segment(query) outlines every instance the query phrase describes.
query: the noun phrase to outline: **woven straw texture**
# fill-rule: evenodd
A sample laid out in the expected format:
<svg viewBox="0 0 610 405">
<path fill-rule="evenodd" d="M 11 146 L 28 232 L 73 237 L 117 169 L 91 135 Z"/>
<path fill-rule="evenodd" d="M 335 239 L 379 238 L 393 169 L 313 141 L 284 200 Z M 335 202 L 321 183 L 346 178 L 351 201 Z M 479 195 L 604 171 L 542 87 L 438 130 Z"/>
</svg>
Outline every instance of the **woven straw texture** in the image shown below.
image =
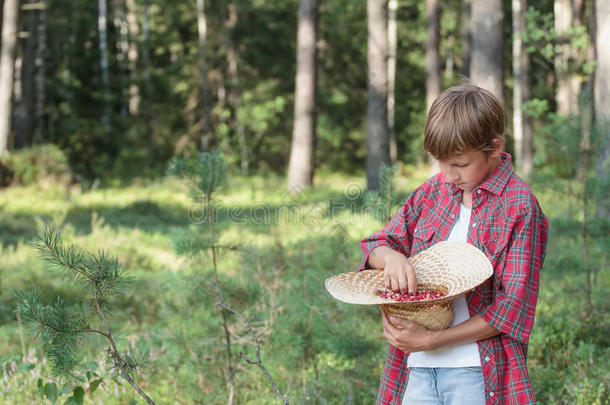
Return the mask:
<svg viewBox="0 0 610 405">
<path fill-rule="evenodd" d="M 393 315 L 397 317 L 415 321 L 433 330 L 440 330 L 448 328 L 451 324 L 453 319 L 453 308 L 451 302 L 444 302 L 430 304 L 425 303 L 410 305 L 405 305 L 401 303 L 397 304 L 381 304 L 380 309 L 386 313 L 388 317 Z M 390 321 L 394 327 L 401 329 L 401 326 L 395 324 Z"/>
<path fill-rule="evenodd" d="M 458 242 L 441 242 L 413 256 L 409 260 L 415 271 L 419 290 L 431 287 L 445 293 L 445 297 L 427 302 L 437 302 L 450 300 L 475 288 L 493 274 L 493 268 L 488 258 L 477 248 L 471 244 Z M 385 290 L 383 282 L 383 270 L 374 269 L 357 272 L 349 272 L 336 275 L 326 280 L 325 285 L 330 294 L 336 299 L 347 303 L 368 305 L 373 304 L 384 304 L 396 302 L 379 296 L 379 292 Z M 415 302 L 406 302 L 405 305 L 413 305 Z"/>
<path fill-rule="evenodd" d="M 432 329 L 438 330 L 448 328 L 453 318 L 451 300 L 475 288 L 493 274 L 492 264 L 482 251 L 470 244 L 459 242 L 441 242 L 408 259 L 415 270 L 419 291 L 431 290 L 444 293 L 444 297 L 435 300 L 400 302 L 380 297 L 379 293 L 385 289 L 383 281 L 383 270 L 366 270 L 359 272 L 349 272 L 336 275 L 326 280 L 325 285 L 330 294 L 336 299 L 348 303 L 369 305 L 378 303 L 387 314 L 416 321 Z"/>
</svg>

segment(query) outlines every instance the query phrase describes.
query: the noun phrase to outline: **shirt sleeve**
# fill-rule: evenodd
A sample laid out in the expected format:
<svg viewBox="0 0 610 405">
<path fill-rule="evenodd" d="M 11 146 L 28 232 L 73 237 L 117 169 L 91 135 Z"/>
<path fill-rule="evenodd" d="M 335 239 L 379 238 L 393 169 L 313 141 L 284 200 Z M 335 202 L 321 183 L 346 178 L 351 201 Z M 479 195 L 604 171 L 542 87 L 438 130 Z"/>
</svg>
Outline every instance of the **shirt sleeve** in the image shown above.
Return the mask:
<svg viewBox="0 0 610 405">
<path fill-rule="evenodd" d="M 518 216 L 514 226 L 510 243 L 506 245 L 508 250 L 504 267 L 500 277 L 500 283 L 493 283 L 495 290 L 495 299 L 481 314 L 482 318 L 501 332 L 506 334 L 519 341 L 527 343 L 533 326 L 539 283 L 539 274 L 545 255 L 548 231 L 548 221 L 536 203 L 534 207 L 530 206 L 523 208 Z M 495 277 L 499 276 L 496 272 Z"/>
<path fill-rule="evenodd" d="M 429 187 L 428 181 L 417 188 L 408 198 L 403 206 L 385 226 L 384 228 L 361 240 L 360 244 L 362 251 L 362 261 L 356 271 L 360 271 L 372 268 L 368 263 L 369 256 L 374 249 L 379 246 L 387 246 L 403 254 L 408 257 L 410 253 L 415 225 L 422 209 L 422 202 L 427 194 Z"/>
</svg>

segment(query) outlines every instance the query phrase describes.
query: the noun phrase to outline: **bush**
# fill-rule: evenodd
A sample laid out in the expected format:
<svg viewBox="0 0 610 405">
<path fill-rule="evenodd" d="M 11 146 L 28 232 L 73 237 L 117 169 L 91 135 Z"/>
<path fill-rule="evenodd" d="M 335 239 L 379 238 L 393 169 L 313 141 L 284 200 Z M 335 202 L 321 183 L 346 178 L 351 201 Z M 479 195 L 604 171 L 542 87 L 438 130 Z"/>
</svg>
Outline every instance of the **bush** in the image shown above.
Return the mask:
<svg viewBox="0 0 610 405">
<path fill-rule="evenodd" d="M 55 145 L 49 144 L 44 144 L 22 149 L 8 154 L 2 158 L 1 164 L 12 173 L 11 185 L 32 185 L 45 186 L 52 182 L 66 185 L 71 181 L 72 175 L 66 156 L 63 151 Z"/>
</svg>

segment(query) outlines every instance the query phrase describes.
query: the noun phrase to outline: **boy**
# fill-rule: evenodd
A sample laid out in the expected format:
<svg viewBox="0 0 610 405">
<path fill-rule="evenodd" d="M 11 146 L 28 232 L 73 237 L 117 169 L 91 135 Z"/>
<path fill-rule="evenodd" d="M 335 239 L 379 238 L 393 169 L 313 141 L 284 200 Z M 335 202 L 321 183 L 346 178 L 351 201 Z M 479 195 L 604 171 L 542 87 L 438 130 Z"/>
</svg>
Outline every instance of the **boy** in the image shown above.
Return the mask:
<svg viewBox="0 0 610 405">
<path fill-rule="evenodd" d="M 478 247 L 489 257 L 494 269 L 493 276 L 473 291 L 453 301 L 454 319 L 450 328 L 440 331 L 432 331 L 412 321 L 392 319 L 401 329 L 394 328 L 383 313 L 384 335 L 391 345 L 381 381 L 377 403 L 386 405 L 429 404 L 531 404 L 535 402 L 526 366 L 527 344 L 534 320 L 540 270 L 544 258 L 549 224 L 528 185 L 514 174 L 509 155 L 504 152 L 504 115 L 500 103 L 490 92 L 469 83 L 446 89 L 432 104 L 425 127 L 424 149 L 439 161 L 440 173 L 430 178 L 410 195 L 403 207 L 384 228 L 361 241 L 363 259 L 359 269 L 383 268 L 385 286 L 395 291 L 415 292 L 417 282 L 409 257 L 443 240 L 468 242 Z"/>
</svg>

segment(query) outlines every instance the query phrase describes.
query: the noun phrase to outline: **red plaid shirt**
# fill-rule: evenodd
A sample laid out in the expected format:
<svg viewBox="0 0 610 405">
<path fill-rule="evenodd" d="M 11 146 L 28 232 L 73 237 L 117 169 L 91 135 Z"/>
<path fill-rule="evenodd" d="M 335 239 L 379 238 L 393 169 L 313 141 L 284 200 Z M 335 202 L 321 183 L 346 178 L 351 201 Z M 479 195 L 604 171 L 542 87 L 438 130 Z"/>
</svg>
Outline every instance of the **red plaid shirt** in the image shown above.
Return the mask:
<svg viewBox="0 0 610 405">
<path fill-rule="evenodd" d="M 493 276 L 466 296 L 470 315 L 478 314 L 487 322 L 502 332 L 497 336 L 477 342 L 480 354 L 485 383 L 486 404 L 534 404 L 535 401 L 526 366 L 527 346 L 533 324 L 539 285 L 539 272 L 543 262 L 547 242 L 548 222 L 529 186 L 514 173 L 509 154 L 503 152 L 501 164 L 493 174 L 473 192 L 472 211 L 467 241 L 482 250 L 489 257 L 494 269 Z M 368 256 L 375 247 L 385 245 L 409 257 L 447 238 L 459 214 L 462 192 L 439 173 L 426 181 L 411 194 L 402 208 L 383 229 L 360 241 L 363 255 L 359 271 L 368 268 Z M 407 357 L 403 351 L 391 345 L 381 380 L 377 403 L 385 405 L 400 405 L 408 380 Z"/>
</svg>

